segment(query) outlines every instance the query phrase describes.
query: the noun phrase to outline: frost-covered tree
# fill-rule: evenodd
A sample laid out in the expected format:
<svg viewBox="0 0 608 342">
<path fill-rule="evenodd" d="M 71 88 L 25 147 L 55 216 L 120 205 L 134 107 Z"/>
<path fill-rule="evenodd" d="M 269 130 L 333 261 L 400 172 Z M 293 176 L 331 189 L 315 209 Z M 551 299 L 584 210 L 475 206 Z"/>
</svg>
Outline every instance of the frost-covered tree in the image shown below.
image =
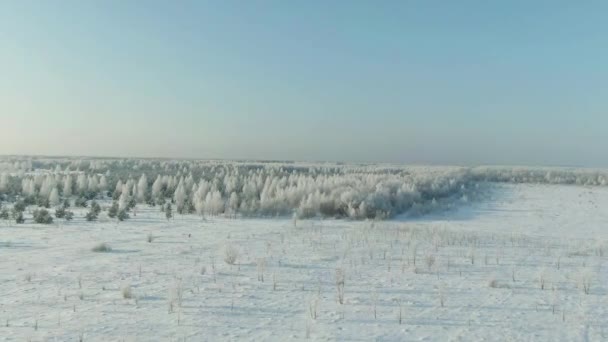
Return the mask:
<svg viewBox="0 0 608 342">
<path fill-rule="evenodd" d="M 209 215 L 218 215 L 224 211 L 224 202 L 219 191 L 216 190 L 208 193 L 205 199 L 205 209 Z"/>
<path fill-rule="evenodd" d="M 119 179 L 116 184 L 112 193 L 112 196 L 111 196 L 114 201 L 118 200 L 122 192 L 123 184 L 121 180 Z"/>
<path fill-rule="evenodd" d="M 97 192 L 98 190 L 98 183 L 97 176 L 95 175 L 91 175 L 88 179 L 87 190 L 93 192 Z"/>
<path fill-rule="evenodd" d="M 107 179 L 105 175 L 102 175 L 100 178 L 98 186 L 99 191 L 106 191 L 108 188 L 108 184 Z"/>
<path fill-rule="evenodd" d="M 77 190 L 82 193 L 88 189 L 88 181 L 86 176 L 84 173 L 80 173 L 77 178 Z"/>
<path fill-rule="evenodd" d="M 146 196 L 148 189 L 148 185 L 147 178 L 145 174 L 142 174 L 138 182 L 137 187 L 137 202 L 142 203 L 145 201 Z"/>
<path fill-rule="evenodd" d="M 230 213 L 236 217 L 237 212 L 238 214 L 239 203 L 239 199 L 237 193 L 233 191 L 230 196 L 228 203 L 228 206 L 230 210 Z"/>
<path fill-rule="evenodd" d="M 0 176 L 0 192 L 3 192 L 7 190 L 9 182 L 8 175 L 9 174 L 3 173 Z"/>
<path fill-rule="evenodd" d="M 22 191 L 23 195 L 28 196 L 32 196 L 36 195 L 36 184 L 34 180 L 28 178 L 24 178 L 22 181 Z"/>
<path fill-rule="evenodd" d="M 154 199 L 158 199 L 161 197 L 161 193 L 163 185 L 163 181 L 161 175 L 158 175 L 155 180 L 152 186 L 152 196 Z"/>
<path fill-rule="evenodd" d="M 53 188 L 56 188 L 56 182 L 54 176 L 50 174 L 48 174 L 44 179 L 40 187 L 39 195 L 42 197 L 48 197 L 50 194 Z"/>
<path fill-rule="evenodd" d="M 71 175 L 68 174 L 64 179 L 63 182 L 63 196 L 67 198 L 71 196 L 72 194 L 72 183 L 73 181 Z"/>
<path fill-rule="evenodd" d="M 54 207 L 55 207 L 60 204 L 60 200 L 58 191 L 56 187 L 53 187 L 49 195 L 49 204 Z"/>
<path fill-rule="evenodd" d="M 197 214 L 201 216 L 204 216 L 205 206 L 205 196 L 202 194 L 204 193 L 201 188 L 199 185 L 198 190 L 194 192 L 192 201 L 194 205 Z"/>
<path fill-rule="evenodd" d="M 129 194 L 128 185 L 125 184 L 122 189 L 121 194 L 118 201 L 119 211 L 127 210 L 128 206 L 129 206 L 130 198 Z"/>
<path fill-rule="evenodd" d="M 174 199 L 177 209 L 178 213 L 182 214 L 185 208 L 184 205 L 187 198 L 187 195 L 184 186 L 183 182 L 180 181 L 174 194 Z"/>
</svg>

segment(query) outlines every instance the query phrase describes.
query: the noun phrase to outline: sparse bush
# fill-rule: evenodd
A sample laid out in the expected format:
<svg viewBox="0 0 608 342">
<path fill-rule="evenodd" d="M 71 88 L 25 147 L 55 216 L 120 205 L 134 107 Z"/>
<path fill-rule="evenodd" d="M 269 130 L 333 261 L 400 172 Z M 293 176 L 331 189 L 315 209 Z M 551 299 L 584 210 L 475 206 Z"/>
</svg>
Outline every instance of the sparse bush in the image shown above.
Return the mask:
<svg viewBox="0 0 608 342">
<path fill-rule="evenodd" d="M 110 246 L 108 244 L 104 243 L 101 243 L 96 245 L 92 248 L 93 253 L 94 252 L 102 253 L 107 252 L 111 252 L 112 250 Z"/>
</svg>

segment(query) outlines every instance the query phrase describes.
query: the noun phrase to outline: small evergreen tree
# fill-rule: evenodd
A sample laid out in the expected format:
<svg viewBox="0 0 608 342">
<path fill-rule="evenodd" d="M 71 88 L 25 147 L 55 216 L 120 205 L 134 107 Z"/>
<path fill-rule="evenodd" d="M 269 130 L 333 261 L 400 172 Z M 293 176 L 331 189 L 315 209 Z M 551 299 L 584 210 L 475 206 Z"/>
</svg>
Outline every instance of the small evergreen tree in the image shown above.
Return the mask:
<svg viewBox="0 0 608 342">
<path fill-rule="evenodd" d="M 127 210 L 131 210 L 131 209 L 135 208 L 135 207 L 137 203 L 136 199 L 132 197 L 131 197 L 128 202 L 127 206 Z"/>
<path fill-rule="evenodd" d="M 147 192 L 145 196 L 145 203 L 149 205 L 150 207 L 154 207 L 156 205 L 155 201 L 150 192 Z"/>
<path fill-rule="evenodd" d="M 19 211 L 14 211 L 13 214 L 13 219 L 15 220 L 16 224 L 21 224 L 25 222 L 25 219 L 23 215 L 23 212 Z"/>
<path fill-rule="evenodd" d="M 64 217 L 66 221 L 71 221 L 73 219 L 74 215 L 72 211 L 66 210 L 65 215 L 65 217 Z"/>
<path fill-rule="evenodd" d="M 74 205 L 77 207 L 81 207 L 86 208 L 87 206 L 87 199 L 83 197 L 80 197 L 76 199 Z"/>
<path fill-rule="evenodd" d="M 94 200 L 91 204 L 91 209 L 90 207 L 91 212 L 93 212 L 96 216 L 101 212 L 101 208 L 99 204 L 95 201 Z"/>
<path fill-rule="evenodd" d="M 55 217 L 59 219 L 60 218 L 65 218 L 66 212 L 66 208 L 62 206 L 60 207 L 58 207 L 55 211 Z"/>
<path fill-rule="evenodd" d="M 108 217 L 113 218 L 115 218 L 117 215 L 119 211 L 119 206 L 117 202 L 115 201 L 114 201 L 111 206 L 108 210 Z"/>
<path fill-rule="evenodd" d="M 31 195 L 30 195 L 22 199 L 25 206 L 34 205 L 37 203 L 37 200 L 35 196 Z"/>
<path fill-rule="evenodd" d="M 48 208 L 50 208 L 50 202 L 48 198 L 46 197 L 38 197 L 37 205 L 41 207 Z"/>
<path fill-rule="evenodd" d="M 26 208 L 26 203 L 23 201 L 17 201 L 13 206 L 13 211 L 22 212 L 24 212 Z"/>
<path fill-rule="evenodd" d="M 169 220 L 173 217 L 171 204 L 169 203 L 167 203 L 165 207 L 165 215 L 167 220 Z"/>
<path fill-rule="evenodd" d="M 129 215 L 127 211 L 125 209 L 118 211 L 117 217 L 119 221 L 123 221 L 127 219 L 129 219 Z"/>
<path fill-rule="evenodd" d="M 54 221 L 48 210 L 44 209 L 38 209 L 33 211 L 33 219 L 35 223 L 44 224 L 50 224 Z"/>
<path fill-rule="evenodd" d="M 93 221 L 97 219 L 97 215 L 92 211 L 90 211 L 86 213 L 85 217 L 86 221 Z"/>
<path fill-rule="evenodd" d="M 10 218 L 10 214 L 7 208 L 2 208 L 0 211 L 0 219 L 8 221 Z"/>
</svg>

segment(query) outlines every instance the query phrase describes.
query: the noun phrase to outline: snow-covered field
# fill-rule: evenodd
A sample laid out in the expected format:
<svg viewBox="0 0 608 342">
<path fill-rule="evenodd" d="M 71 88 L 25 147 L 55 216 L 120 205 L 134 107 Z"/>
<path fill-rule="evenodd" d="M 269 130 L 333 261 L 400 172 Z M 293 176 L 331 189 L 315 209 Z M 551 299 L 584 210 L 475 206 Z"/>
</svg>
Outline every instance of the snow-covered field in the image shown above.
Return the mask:
<svg viewBox="0 0 608 342">
<path fill-rule="evenodd" d="M 337 340 L 350 341 L 481 341 L 608 341 L 608 228 L 608 188 L 558 185 L 495 185 L 487 199 L 462 205 L 456 210 L 419 218 L 400 217 L 387 221 L 305 220 L 256 219 L 201 218 L 195 215 L 178 215 L 169 222 L 158 209 L 141 207 L 128 222 L 85 222 L 77 210 L 75 221 L 47 226 L 28 223 L 0 227 L 0 341 L 235 341 Z M 93 246 L 105 242 L 113 249 L 108 252 L 92 252 Z M 226 264 L 226 250 L 238 251 L 234 265 Z"/>
</svg>

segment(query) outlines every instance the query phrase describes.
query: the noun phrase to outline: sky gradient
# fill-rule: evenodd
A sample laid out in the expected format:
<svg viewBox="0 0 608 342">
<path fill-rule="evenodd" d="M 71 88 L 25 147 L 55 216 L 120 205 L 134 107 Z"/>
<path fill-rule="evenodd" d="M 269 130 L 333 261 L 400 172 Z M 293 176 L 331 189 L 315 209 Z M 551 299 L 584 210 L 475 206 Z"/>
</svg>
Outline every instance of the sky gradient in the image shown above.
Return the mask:
<svg viewBox="0 0 608 342">
<path fill-rule="evenodd" d="M 184 1 L 5 1 L 0 2 L 0 154 L 68 155 L 321 160 L 475 165 L 481 164 L 608 166 L 608 1 Z"/>
</svg>

